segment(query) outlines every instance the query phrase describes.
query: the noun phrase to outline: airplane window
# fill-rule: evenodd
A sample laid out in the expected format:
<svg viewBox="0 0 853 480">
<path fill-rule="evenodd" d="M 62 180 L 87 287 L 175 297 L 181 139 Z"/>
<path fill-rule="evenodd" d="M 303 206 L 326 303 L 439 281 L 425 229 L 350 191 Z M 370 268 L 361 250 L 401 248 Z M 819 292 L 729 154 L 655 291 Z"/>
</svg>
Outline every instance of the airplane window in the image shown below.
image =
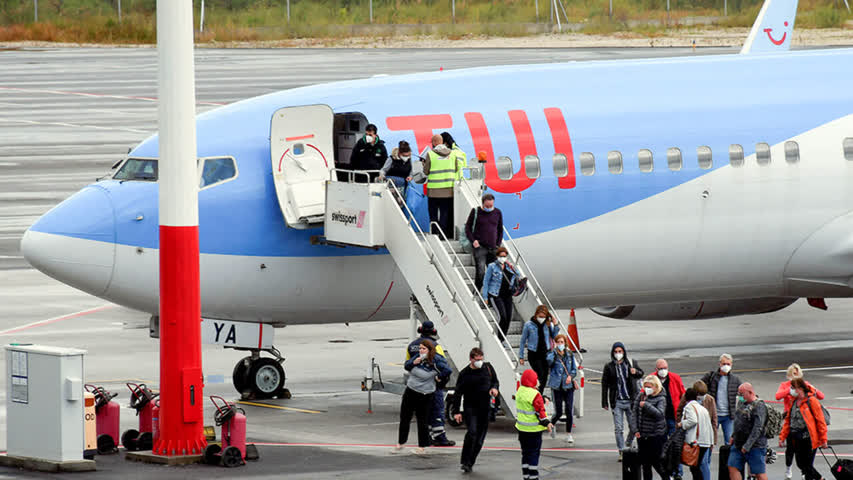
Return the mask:
<svg viewBox="0 0 853 480">
<path fill-rule="evenodd" d="M 738 144 L 731 144 L 729 150 L 730 164 L 734 167 L 740 167 L 744 165 L 744 151 L 742 146 Z"/>
<path fill-rule="evenodd" d="M 797 142 L 793 141 L 786 141 L 785 144 L 785 154 L 786 162 L 790 164 L 794 164 L 799 162 L 799 147 Z"/>
<path fill-rule="evenodd" d="M 499 179 L 504 180 L 508 180 L 512 179 L 513 175 L 513 168 L 512 161 L 509 157 L 505 156 L 500 156 L 496 161 L 496 166 Z"/>
<path fill-rule="evenodd" d="M 221 158 L 215 158 L 205 159 L 200 184 L 200 188 L 204 188 L 212 185 L 217 184 L 236 177 L 237 173 L 236 165 L 234 159 L 230 157 L 223 157 Z"/>
<path fill-rule="evenodd" d="M 682 154 L 680 149 L 675 147 L 667 148 L 667 162 L 668 166 L 671 171 L 677 171 L 681 170 L 682 166 Z"/>
<path fill-rule="evenodd" d="M 608 169 L 611 174 L 621 174 L 623 169 L 623 165 L 622 154 L 618 151 L 609 151 L 608 154 Z"/>
<path fill-rule="evenodd" d="M 524 164 L 525 172 L 526 176 L 531 179 L 537 179 L 540 174 L 540 162 L 538 156 L 532 155 L 527 155 L 524 160 Z"/>
<path fill-rule="evenodd" d="M 654 168 L 653 157 L 653 153 L 648 149 L 641 149 L 638 153 L 639 168 L 641 172 L 646 173 L 652 172 Z"/>
<path fill-rule="evenodd" d="M 112 179 L 126 181 L 151 181 L 156 182 L 158 179 L 158 160 L 154 159 L 148 159 L 128 158 L 118 171 L 114 175 Z"/>
<path fill-rule="evenodd" d="M 706 170 L 712 168 L 713 164 L 712 151 L 710 147 L 706 146 L 701 146 L 697 148 L 697 155 L 699 167 Z"/>
<path fill-rule="evenodd" d="M 764 166 L 769 164 L 771 161 L 771 155 L 769 143 L 761 142 L 756 145 L 756 157 L 758 165 Z"/>
<path fill-rule="evenodd" d="M 853 161 L 853 137 L 846 137 L 843 142 L 843 149 L 845 158 L 849 161 Z"/>
<path fill-rule="evenodd" d="M 586 176 L 594 175 L 595 171 L 595 159 L 593 154 L 589 152 L 583 152 L 580 156 L 581 173 Z"/>
<path fill-rule="evenodd" d="M 553 156 L 552 160 L 554 171 L 554 175 L 559 178 L 565 177 L 569 175 L 568 166 L 568 160 L 566 155 L 561 153 L 557 153 Z"/>
</svg>

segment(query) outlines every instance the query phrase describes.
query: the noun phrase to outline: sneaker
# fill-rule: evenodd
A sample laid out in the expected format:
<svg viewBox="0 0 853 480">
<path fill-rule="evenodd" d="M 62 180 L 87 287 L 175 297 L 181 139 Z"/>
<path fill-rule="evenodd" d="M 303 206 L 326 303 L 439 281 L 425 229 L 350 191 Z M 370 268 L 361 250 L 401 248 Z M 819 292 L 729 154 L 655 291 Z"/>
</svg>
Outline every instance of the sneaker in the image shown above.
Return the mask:
<svg viewBox="0 0 853 480">
<path fill-rule="evenodd" d="M 470 473 L 472 470 L 472 466 L 464 464 L 461 465 L 461 470 L 465 473 Z"/>
<path fill-rule="evenodd" d="M 403 453 L 403 447 L 402 445 L 398 445 L 394 447 L 388 452 L 391 454 L 398 454 Z"/>
<path fill-rule="evenodd" d="M 411 452 L 413 455 L 424 456 L 428 455 L 428 453 L 426 449 L 422 447 L 412 448 Z"/>
<path fill-rule="evenodd" d="M 450 440 L 445 437 L 444 438 L 440 438 L 432 440 L 432 446 L 441 447 L 452 447 L 456 445 L 456 441 Z"/>
<path fill-rule="evenodd" d="M 622 462 L 623 460 L 623 453 L 621 450 L 619 451 L 618 462 Z"/>
<path fill-rule="evenodd" d="M 792 479 L 792 469 L 791 467 L 787 467 L 785 475 L 785 479 Z"/>
<path fill-rule="evenodd" d="M 566 442 L 571 445 L 575 444 L 574 443 L 574 439 L 571 433 L 568 433 L 566 438 Z"/>
</svg>

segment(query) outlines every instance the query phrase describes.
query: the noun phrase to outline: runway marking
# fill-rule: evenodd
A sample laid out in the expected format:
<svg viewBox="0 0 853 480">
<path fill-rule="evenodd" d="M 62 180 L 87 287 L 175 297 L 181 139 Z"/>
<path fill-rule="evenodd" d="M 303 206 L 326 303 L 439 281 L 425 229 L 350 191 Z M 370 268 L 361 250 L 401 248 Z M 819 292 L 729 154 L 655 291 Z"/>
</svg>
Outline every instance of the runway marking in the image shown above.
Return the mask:
<svg viewBox="0 0 853 480">
<path fill-rule="evenodd" d="M 322 411 L 304 409 L 275 405 L 260 403 L 244 401 L 237 401 L 238 404 L 254 406 L 266 408 L 277 409 L 297 412 L 301 413 L 318 414 L 326 413 Z"/>
<path fill-rule="evenodd" d="M 845 366 L 830 366 L 822 367 L 802 368 L 802 371 L 811 371 L 832 370 L 849 369 L 853 368 L 853 365 L 849 365 Z M 773 373 L 786 373 L 788 369 L 780 369 L 778 370 L 774 370 Z"/>
<path fill-rule="evenodd" d="M 106 98 L 130 100 L 137 100 L 149 102 L 157 102 L 158 98 L 153 97 L 133 96 L 122 95 L 102 94 L 57 90 L 33 89 L 14 87 L 4 87 L 0 86 L 0 90 L 14 91 L 28 93 L 39 93 L 61 95 L 71 95 L 98 98 Z M 213 105 L 218 106 L 225 105 L 225 103 L 217 102 L 196 102 L 197 105 Z"/>
<path fill-rule="evenodd" d="M 110 127 L 91 125 L 74 124 L 62 122 L 45 122 L 20 119 L 16 119 L 0 118 L 0 122 L 17 123 L 22 123 L 36 125 L 47 125 L 68 127 L 77 128 L 88 128 L 101 130 L 124 131 L 134 133 L 152 133 L 147 131 L 121 127 Z"/>
<path fill-rule="evenodd" d="M 0 255 L 0 259 L 22 259 L 25 257 L 21 256 L 1 255 Z M 3 165 L 1 164 L 0 164 L 1 167 Z"/>
<path fill-rule="evenodd" d="M 113 304 L 107 304 L 101 306 L 64 315 L 23 325 L 2 331 L 0 331 L 0 336 L 8 335 L 33 328 L 58 322 L 65 320 L 76 318 L 90 314 L 99 312 L 113 307 Z"/>
</svg>

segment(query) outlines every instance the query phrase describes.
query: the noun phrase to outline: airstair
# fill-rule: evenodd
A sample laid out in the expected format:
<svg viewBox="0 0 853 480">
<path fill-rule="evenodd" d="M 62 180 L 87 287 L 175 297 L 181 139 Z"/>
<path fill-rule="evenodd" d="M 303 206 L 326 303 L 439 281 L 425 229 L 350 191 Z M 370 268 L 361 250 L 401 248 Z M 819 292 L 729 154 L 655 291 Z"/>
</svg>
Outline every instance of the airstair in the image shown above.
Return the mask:
<svg viewBox="0 0 853 480">
<path fill-rule="evenodd" d="M 537 306 L 545 304 L 559 321 L 556 310 L 550 303 L 518 247 L 506 230 L 504 244 L 510 252 L 510 260 L 528 282 L 525 291 L 514 299 L 516 311 L 507 336 L 511 349 L 500 339 L 498 319 L 492 309 L 487 307 L 475 285 L 473 255 L 464 252 L 460 243 L 444 235 L 424 232 L 406 203 L 398 200 L 403 197 L 392 183 L 355 183 L 354 178 L 365 173 L 332 170 L 330 180 L 326 183 L 325 236 L 327 242 L 373 248 L 383 247 L 388 250 L 411 289 L 424 316 L 434 322 L 440 333 L 440 341 L 452 363 L 461 367 L 468 363 L 468 354 L 472 347 L 480 347 L 498 375 L 501 386 L 502 403 L 506 412 L 515 417 L 514 393 L 521 373 L 526 367 L 520 365 L 517 354 L 523 322 L 532 317 Z M 479 170 L 473 168 L 469 174 L 475 178 L 459 180 L 455 186 L 455 206 L 457 229 L 463 230 L 470 209 L 478 206 L 483 184 Z M 583 414 L 583 388 L 574 398 L 579 417 Z M 581 353 L 576 352 L 578 364 L 582 361 Z M 568 331 L 561 321 L 561 333 Z"/>
</svg>

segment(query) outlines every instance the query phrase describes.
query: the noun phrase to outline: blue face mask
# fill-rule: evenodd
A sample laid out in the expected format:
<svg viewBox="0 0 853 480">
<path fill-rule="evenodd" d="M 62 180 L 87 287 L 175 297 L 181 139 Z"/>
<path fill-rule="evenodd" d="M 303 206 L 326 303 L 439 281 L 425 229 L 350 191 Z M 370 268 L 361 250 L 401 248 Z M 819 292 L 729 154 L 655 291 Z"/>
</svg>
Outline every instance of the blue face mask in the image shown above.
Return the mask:
<svg viewBox="0 0 853 480">
<path fill-rule="evenodd" d="M 486 212 L 492 212 L 495 208 L 496 207 L 491 207 L 489 208 L 483 207 L 483 210 Z"/>
</svg>

